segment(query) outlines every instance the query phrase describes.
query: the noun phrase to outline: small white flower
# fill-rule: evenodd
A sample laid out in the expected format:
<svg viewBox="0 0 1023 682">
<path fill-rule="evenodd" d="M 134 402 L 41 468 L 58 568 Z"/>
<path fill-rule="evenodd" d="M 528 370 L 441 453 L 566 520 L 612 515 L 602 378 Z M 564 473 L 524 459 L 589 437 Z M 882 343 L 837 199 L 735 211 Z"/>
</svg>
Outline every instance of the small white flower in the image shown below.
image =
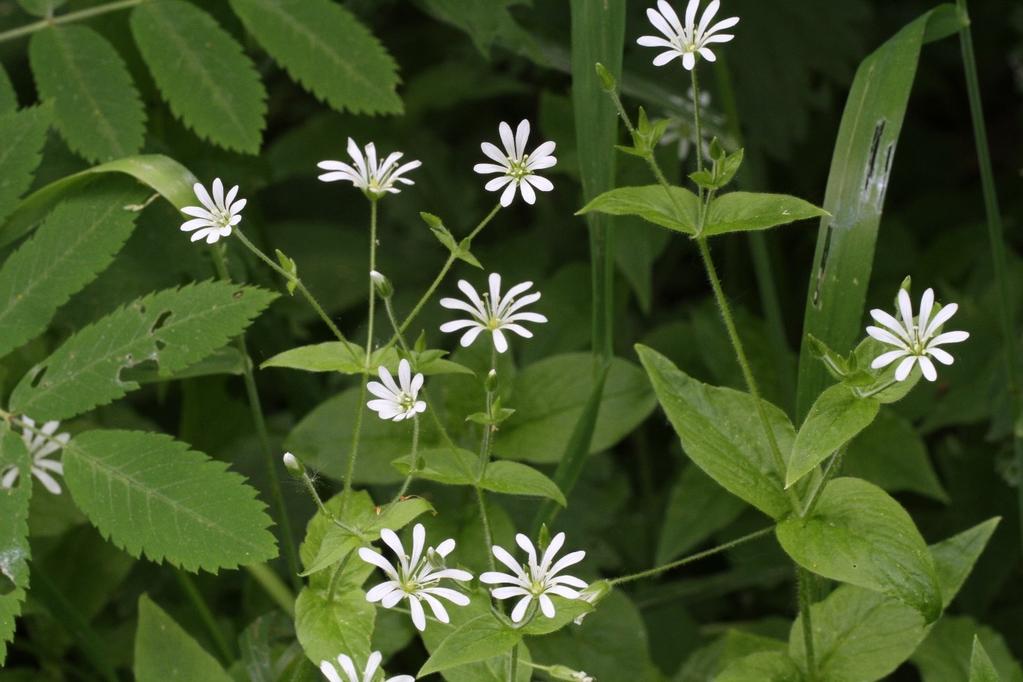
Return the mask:
<svg viewBox="0 0 1023 682">
<path fill-rule="evenodd" d="M 62 463 L 48 458 L 60 450 L 70 440 L 70 434 L 64 433 L 54 435 L 59 427 L 59 421 L 48 421 L 36 432 L 32 430 L 35 426 L 35 421 L 28 417 L 21 417 L 27 428 L 23 429 L 22 436 L 31 459 L 30 471 L 49 492 L 56 495 L 61 493 L 62 489 L 50 472 L 63 475 Z M 0 477 L 0 487 L 10 489 L 14 486 L 20 475 L 19 468 L 11 466 Z"/>
<path fill-rule="evenodd" d="M 495 557 L 514 573 L 486 572 L 479 577 L 482 583 L 511 585 L 492 589 L 492 596 L 500 600 L 521 597 L 513 609 L 511 616 L 513 622 L 521 622 L 533 598 L 538 599 L 542 613 L 549 618 L 555 617 L 555 606 L 549 595 L 555 595 L 574 600 L 580 596 L 578 590 L 587 588 L 587 582 L 569 575 L 558 576 L 562 570 L 583 561 L 586 551 L 571 552 L 554 563 L 554 557 L 565 543 L 565 533 L 561 532 L 554 536 L 538 564 L 536 550 L 532 542 L 522 533 L 516 534 L 516 544 L 528 554 L 528 565 L 520 566 L 511 554 L 499 546 L 493 546 L 492 550 Z"/>
<path fill-rule="evenodd" d="M 407 555 L 401 542 L 396 533 L 389 529 L 381 529 L 380 538 L 396 555 L 399 563 L 397 567 L 376 551 L 364 547 L 359 549 L 360 558 L 384 571 L 388 580 L 373 587 L 366 594 L 366 600 L 372 603 L 379 602 L 385 608 L 392 608 L 404 598 L 408 599 L 413 623 L 418 630 L 423 631 L 426 626 L 426 617 L 421 601 L 425 601 L 440 622 L 450 623 L 449 615 L 438 596 L 460 606 L 466 606 L 471 602 L 467 596 L 453 589 L 439 586 L 440 580 L 470 581 L 473 575 L 465 570 L 446 568 L 443 561 L 454 549 L 456 544 L 453 539 L 447 539 L 435 548 L 425 550 L 425 529 L 422 524 L 416 524 L 413 529 L 413 542 L 411 555 Z"/>
<path fill-rule="evenodd" d="M 396 384 L 389 370 L 383 366 L 379 367 L 378 373 L 382 383 L 376 381 L 367 383 L 367 389 L 378 398 L 368 402 L 367 406 L 378 413 L 379 418 L 396 422 L 410 418 L 426 410 L 426 402 L 416 399 L 424 381 L 424 376 L 418 373 L 412 377 L 410 362 L 406 359 L 401 359 L 398 369 L 399 384 Z"/>
<path fill-rule="evenodd" d="M 508 348 L 508 343 L 502 330 L 513 332 L 525 338 L 531 338 L 534 333 L 517 323 L 524 322 L 547 323 L 545 315 L 529 312 L 519 312 L 526 306 L 538 301 L 541 297 L 540 291 L 515 299 L 532 287 L 533 282 L 524 282 L 511 287 L 503 297 L 500 293 L 501 275 L 492 272 L 489 276 L 489 292 L 481 296 L 466 280 L 460 280 L 457 285 L 469 301 L 452 298 L 444 298 L 439 302 L 444 308 L 468 312 L 473 319 L 454 320 L 441 325 L 440 330 L 447 333 L 468 329 L 461 338 L 460 342 L 463 347 L 471 345 L 482 331 L 491 331 L 497 352 L 504 353 Z"/>
<path fill-rule="evenodd" d="M 363 151 L 352 138 L 348 138 L 347 150 L 355 166 L 339 161 L 327 160 L 317 163 L 318 167 L 329 172 L 319 175 L 319 179 L 324 182 L 345 181 L 352 182 L 354 186 L 375 197 L 380 197 L 388 193 L 400 193 L 395 184 L 415 185 L 414 181 L 402 176 L 422 165 L 417 159 L 399 166 L 399 161 L 404 155 L 400 152 L 391 153 L 379 163 L 374 143 L 368 143 Z"/>
<path fill-rule="evenodd" d="M 536 200 L 535 189 L 546 193 L 555 189 L 552 182 L 534 173 L 537 171 L 553 167 L 558 160 L 552 155 L 557 145 L 552 141 L 544 142 L 528 155 L 525 150 L 530 132 L 530 124 L 528 120 L 521 120 L 514 135 L 508 123 L 502 121 L 499 126 L 499 132 L 505 151 L 503 152 L 493 144 L 485 141 L 481 145 L 482 152 L 496 163 L 482 163 L 474 165 L 474 171 L 480 175 L 501 174 L 487 182 L 484 189 L 493 192 L 505 187 L 500 199 L 501 206 L 506 207 L 512 203 L 517 189 L 528 204 L 534 204 Z"/>
<path fill-rule="evenodd" d="M 362 675 L 360 676 L 352 659 L 344 654 L 340 654 L 337 658 L 338 663 L 346 679 L 342 679 L 334 665 L 328 661 L 321 661 L 320 670 L 329 682 L 374 682 L 376 674 L 382 660 L 382 655 L 378 650 L 370 655 L 365 669 Z M 389 678 L 384 682 L 415 682 L 415 677 L 408 675 L 401 675 Z"/>
<path fill-rule="evenodd" d="M 931 357 L 946 365 L 954 364 L 954 357 L 939 346 L 946 344 L 963 342 L 969 338 L 969 333 L 964 331 L 953 331 L 937 334 L 940 328 L 956 313 L 958 306 L 954 303 L 942 307 L 939 312 L 931 316 L 935 301 L 933 289 L 927 288 L 921 299 L 918 319 L 914 322 L 912 303 L 906 289 L 900 289 L 898 296 L 899 319 L 880 309 L 871 309 L 870 314 L 874 320 L 886 328 L 867 326 L 866 331 L 869 336 L 884 343 L 895 346 L 897 350 L 885 352 L 873 360 L 871 367 L 875 369 L 883 368 L 902 358 L 901 362 L 896 369 L 895 376 L 896 381 L 903 381 L 911 374 L 914 364 L 918 363 L 925 378 L 929 381 L 936 381 L 937 373 Z"/>
<path fill-rule="evenodd" d="M 192 243 L 206 238 L 207 244 L 214 244 L 222 237 L 230 236 L 233 227 L 240 223 L 242 219 L 241 212 L 247 203 L 246 199 L 235 200 L 239 186 L 232 187 L 225 197 L 223 182 L 217 177 L 212 184 L 212 196 L 201 183 L 195 183 L 193 187 L 194 193 L 203 206 L 189 206 L 180 210 L 187 215 L 194 217 L 182 224 L 180 229 L 185 232 L 194 232 L 191 238 Z"/>
<path fill-rule="evenodd" d="M 716 61 L 715 54 L 706 46 L 717 43 L 727 43 L 735 37 L 731 34 L 722 34 L 718 32 L 734 27 L 739 23 L 739 17 L 731 17 L 709 26 L 720 6 L 720 0 L 712 0 L 700 19 L 699 25 L 696 24 L 696 16 L 701 0 L 689 0 L 686 11 L 684 27 L 680 22 L 678 15 L 666 0 L 658 0 L 657 4 L 659 11 L 652 8 L 647 9 L 648 19 L 663 36 L 642 36 L 637 41 L 640 46 L 668 48 L 653 60 L 654 66 L 661 66 L 681 56 L 685 70 L 691 70 L 695 67 L 697 53 L 709 62 Z"/>
<path fill-rule="evenodd" d="M 660 138 L 660 144 L 665 146 L 677 142 L 677 157 L 681 162 L 687 159 L 696 141 L 696 132 L 692 120 L 671 116 L 664 135 Z M 691 86 L 687 92 L 687 98 L 694 107 L 699 106 L 703 116 L 707 116 L 707 110 L 711 103 L 711 94 L 705 90 L 700 93 L 699 102 L 696 101 L 694 90 Z M 705 126 L 701 131 L 702 138 L 700 142 L 703 156 L 710 158 L 710 142 L 713 136 Z"/>
</svg>

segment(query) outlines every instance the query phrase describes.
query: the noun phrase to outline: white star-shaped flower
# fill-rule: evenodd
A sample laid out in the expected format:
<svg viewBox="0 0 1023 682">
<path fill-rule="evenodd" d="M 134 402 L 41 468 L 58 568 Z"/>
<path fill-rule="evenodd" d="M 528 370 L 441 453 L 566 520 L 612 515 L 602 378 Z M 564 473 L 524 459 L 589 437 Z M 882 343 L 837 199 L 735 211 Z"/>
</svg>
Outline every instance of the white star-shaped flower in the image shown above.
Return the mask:
<svg viewBox="0 0 1023 682">
<path fill-rule="evenodd" d="M 473 319 L 456 320 L 442 324 L 440 330 L 447 333 L 468 329 L 459 340 L 463 348 L 471 345 L 482 331 L 491 331 L 497 352 L 505 353 L 509 346 L 503 331 L 513 332 L 525 338 L 531 338 L 533 333 L 518 323 L 523 322 L 546 323 L 547 319 L 543 314 L 521 311 L 524 307 L 541 299 L 541 292 L 535 292 L 517 299 L 515 298 L 532 288 L 533 282 L 524 282 L 511 287 L 502 298 L 500 291 L 501 275 L 493 273 L 489 275 L 489 292 L 481 296 L 466 280 L 459 280 L 458 286 L 469 302 L 450 297 L 441 299 L 440 303 L 444 308 L 468 312 Z"/>
<path fill-rule="evenodd" d="M 870 314 L 874 320 L 884 327 L 869 326 L 865 329 L 869 336 L 884 343 L 895 346 L 897 350 L 885 352 L 873 360 L 871 367 L 877 369 L 886 367 L 897 360 L 902 359 L 895 372 L 895 379 L 903 382 L 910 374 L 914 365 L 918 363 L 925 378 L 929 381 L 936 381 L 937 373 L 931 357 L 946 365 L 954 364 L 954 356 L 938 346 L 946 344 L 963 342 L 969 338 L 969 333 L 964 331 L 952 331 L 938 334 L 939 329 L 956 313 L 958 306 L 954 303 L 945 306 L 932 316 L 935 301 L 933 289 L 928 288 L 921 298 L 919 316 L 914 322 L 912 303 L 906 289 L 900 289 L 898 296 L 899 319 L 880 309 L 871 309 Z"/>
<path fill-rule="evenodd" d="M 552 167 L 557 163 L 557 159 L 552 155 L 556 147 L 555 141 L 544 142 L 531 153 L 526 154 L 526 146 L 530 133 L 530 124 L 528 120 L 521 120 L 514 135 L 508 123 L 502 121 L 499 126 L 499 134 L 505 150 L 503 153 L 495 144 L 487 142 L 481 144 L 482 153 L 497 163 L 479 163 L 474 166 L 474 171 L 480 175 L 501 174 L 487 182 L 485 189 L 492 192 L 505 188 L 500 199 L 501 205 L 505 207 L 510 205 L 514 199 L 517 189 L 525 201 L 532 205 L 536 200 L 535 189 L 547 193 L 554 189 L 553 183 L 534 172 Z"/>
<path fill-rule="evenodd" d="M 424 376 L 418 373 L 413 376 L 411 372 L 411 365 L 407 359 L 401 359 L 398 369 L 399 382 L 395 383 L 393 376 L 386 367 L 380 366 L 378 372 L 381 382 L 369 382 L 366 389 L 379 398 L 368 401 L 367 406 L 378 413 L 379 418 L 397 422 L 410 418 L 425 411 L 427 406 L 425 402 L 417 399 L 418 394 L 424 383 Z"/>
<path fill-rule="evenodd" d="M 212 196 L 201 183 L 194 183 L 193 190 L 203 207 L 191 206 L 181 209 L 182 213 L 194 217 L 181 225 L 181 231 L 192 232 L 191 242 L 206 239 L 207 244 L 214 244 L 222 237 L 230 236 L 233 227 L 240 223 L 242 219 L 241 212 L 247 202 L 246 198 L 235 200 L 239 187 L 234 185 L 225 197 L 223 182 L 217 177 L 212 184 Z"/>
<path fill-rule="evenodd" d="M 63 464 L 48 457 L 59 451 L 70 440 L 70 434 L 64 433 L 54 435 L 59 427 L 59 421 L 51 421 L 44 423 L 37 433 L 32 430 L 35 426 L 35 421 L 28 417 L 21 417 L 27 428 L 23 429 L 22 436 L 28 452 L 32 459 L 30 467 L 31 474 L 52 494 L 60 494 L 62 489 L 50 472 L 63 475 Z M 0 475 L 0 487 L 9 489 L 14 486 L 20 475 L 19 468 L 11 466 Z"/>
<path fill-rule="evenodd" d="M 516 544 L 528 554 L 528 565 L 519 565 L 511 554 L 499 546 L 492 546 L 493 555 L 513 573 L 487 572 L 480 575 L 480 581 L 487 584 L 510 585 L 493 589 L 492 596 L 499 600 L 521 597 L 510 614 L 513 622 L 521 622 L 532 600 L 538 599 L 541 611 L 547 618 L 553 618 L 556 612 L 554 604 L 549 595 L 555 595 L 574 600 L 580 597 L 578 590 L 587 588 L 587 583 L 579 578 L 567 575 L 558 575 L 562 570 L 583 561 L 586 551 L 571 552 L 554 563 L 554 558 L 565 543 L 565 533 L 561 532 L 554 536 L 538 564 L 536 549 L 531 541 L 522 533 L 516 534 Z"/>
<path fill-rule="evenodd" d="M 447 539 L 435 548 L 425 549 L 425 529 L 422 524 L 416 524 L 413 529 L 413 541 L 411 555 L 407 555 L 401 542 L 396 533 L 389 529 L 381 529 L 380 539 L 394 552 L 398 559 L 397 567 L 376 551 L 364 547 L 359 549 L 359 558 L 383 570 L 389 579 L 373 587 L 366 594 L 367 601 L 372 603 L 379 602 L 385 608 L 392 608 L 403 599 L 408 599 L 413 623 L 418 630 L 425 631 L 426 619 L 421 601 L 427 602 L 438 621 L 450 623 L 449 615 L 439 598 L 443 598 L 459 606 L 466 606 L 471 602 L 467 596 L 453 589 L 439 586 L 441 580 L 470 581 L 473 575 L 465 570 L 446 568 L 443 561 L 454 549 L 457 543 L 452 539 Z"/>
<path fill-rule="evenodd" d="M 360 676 L 352 659 L 345 654 L 338 655 L 337 660 L 341 670 L 345 676 L 344 680 L 332 663 L 328 661 L 321 661 L 320 670 L 329 682 L 375 682 L 375 676 L 382 660 L 382 655 L 378 650 L 370 655 L 365 669 L 362 675 Z M 415 682 L 414 677 L 409 675 L 400 675 L 389 678 L 384 682 Z"/>
<path fill-rule="evenodd" d="M 356 187 L 377 198 L 389 193 L 399 194 L 400 190 L 395 184 L 415 185 L 414 181 L 402 176 L 422 165 L 420 161 L 416 160 L 399 165 L 399 161 L 404 155 L 400 152 L 391 153 L 379 163 L 374 142 L 366 144 L 364 152 L 353 139 L 348 138 L 347 149 L 354 165 L 339 161 L 327 160 L 317 163 L 318 167 L 329 172 L 319 175 L 319 179 L 324 182 L 345 181 L 351 182 Z"/>
<path fill-rule="evenodd" d="M 712 0 L 701 17 L 698 26 L 695 21 L 701 0 L 689 0 L 685 16 L 685 26 L 680 22 L 677 13 L 666 0 L 658 0 L 658 10 L 647 8 L 648 19 L 663 36 L 642 36 L 637 41 L 639 45 L 649 47 L 668 48 L 653 60 L 654 66 L 661 66 L 681 56 L 684 69 L 691 70 L 695 67 L 697 53 L 709 62 L 713 62 L 717 59 L 707 45 L 730 42 L 735 36 L 731 34 L 723 34 L 719 32 L 733 27 L 739 23 L 739 17 L 732 17 L 718 22 L 711 27 L 710 23 L 720 8 L 720 0 Z"/>
</svg>

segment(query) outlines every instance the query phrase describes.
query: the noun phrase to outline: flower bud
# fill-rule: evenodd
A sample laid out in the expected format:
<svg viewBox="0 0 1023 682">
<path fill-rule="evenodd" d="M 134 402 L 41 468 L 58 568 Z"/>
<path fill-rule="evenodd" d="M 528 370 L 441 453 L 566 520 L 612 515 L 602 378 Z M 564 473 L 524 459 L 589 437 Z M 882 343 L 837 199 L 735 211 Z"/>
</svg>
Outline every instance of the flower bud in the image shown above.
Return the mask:
<svg viewBox="0 0 1023 682">
<path fill-rule="evenodd" d="M 486 377 L 484 386 L 486 391 L 491 393 L 495 391 L 497 387 L 497 373 L 495 369 L 491 369 Z"/>
<path fill-rule="evenodd" d="M 563 680 L 571 682 L 596 682 L 594 678 L 583 671 L 576 671 L 565 666 L 561 665 L 555 665 L 546 670 L 553 679 L 559 680 Z"/>
<path fill-rule="evenodd" d="M 602 88 L 607 92 L 614 92 L 617 86 L 615 77 L 604 65 L 598 62 L 595 66 L 596 72 L 601 83 Z"/>
<path fill-rule="evenodd" d="M 375 270 L 370 272 L 370 277 L 373 284 L 374 288 L 379 296 L 384 299 L 388 299 L 393 295 L 394 289 L 388 278 Z"/>
<path fill-rule="evenodd" d="M 293 477 L 300 478 L 305 474 L 305 466 L 299 459 L 290 452 L 286 452 L 282 458 L 284 466 Z"/>
<path fill-rule="evenodd" d="M 595 607 L 611 592 L 612 586 L 607 580 L 600 580 L 592 583 L 580 592 L 578 599 L 586 602 Z M 584 613 L 573 620 L 576 625 L 580 625 L 588 613 Z"/>
</svg>

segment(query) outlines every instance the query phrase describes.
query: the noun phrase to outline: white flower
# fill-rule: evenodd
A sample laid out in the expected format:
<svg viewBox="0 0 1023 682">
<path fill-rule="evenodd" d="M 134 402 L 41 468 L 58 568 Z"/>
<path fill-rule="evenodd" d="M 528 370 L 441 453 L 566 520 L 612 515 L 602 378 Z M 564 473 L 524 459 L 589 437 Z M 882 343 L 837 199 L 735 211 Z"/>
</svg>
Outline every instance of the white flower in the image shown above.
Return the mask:
<svg viewBox="0 0 1023 682">
<path fill-rule="evenodd" d="M 939 312 L 931 316 L 935 300 L 933 289 L 927 288 L 921 299 L 918 319 L 914 322 L 912 303 L 906 289 L 899 289 L 898 300 L 900 320 L 880 309 L 869 311 L 874 320 L 887 329 L 868 325 L 866 331 L 869 336 L 884 343 L 895 346 L 897 350 L 885 352 L 873 360 L 871 367 L 875 369 L 883 368 L 902 358 L 895 372 L 895 380 L 904 381 L 911 372 L 915 363 L 919 363 L 923 375 L 929 381 L 936 381 L 937 373 L 931 357 L 946 365 L 954 364 L 954 357 L 939 346 L 946 344 L 963 342 L 969 338 L 969 333 L 964 331 L 953 331 L 937 334 L 940 328 L 956 313 L 958 306 L 954 303 L 942 307 Z"/>
<path fill-rule="evenodd" d="M 339 161 L 327 160 L 317 163 L 318 167 L 329 172 L 319 175 L 319 179 L 324 182 L 345 181 L 352 182 L 354 186 L 375 197 L 380 197 L 387 193 L 399 193 L 400 189 L 394 186 L 399 182 L 406 185 L 414 185 L 414 182 L 403 175 L 421 166 L 421 162 L 417 160 L 408 162 L 402 165 L 398 163 L 403 156 L 402 152 L 393 152 L 378 164 L 375 143 L 366 144 L 365 154 L 352 138 L 348 138 L 347 150 L 355 166 Z"/>
<path fill-rule="evenodd" d="M 206 238 L 207 244 L 214 244 L 222 237 L 230 236 L 232 230 L 242 219 L 241 212 L 247 203 L 246 199 L 235 200 L 239 189 L 237 185 L 231 188 L 225 198 L 223 182 L 217 177 L 212 184 L 213 198 L 201 183 L 194 183 L 193 190 L 203 207 L 191 206 L 180 209 L 184 214 L 194 217 L 181 225 L 181 231 L 194 232 L 191 238 L 192 243 Z"/>
<path fill-rule="evenodd" d="M 341 654 L 336 658 L 347 679 L 342 679 L 334 665 L 327 661 L 321 661 L 320 670 L 329 682 L 374 682 L 376 674 L 382 659 L 382 654 L 378 651 L 370 654 L 364 674 L 360 677 L 353 661 L 348 655 Z M 414 677 L 409 675 L 401 675 L 389 678 L 384 682 L 415 682 Z"/>
<path fill-rule="evenodd" d="M 508 123 L 502 121 L 499 126 L 499 132 L 505 151 L 501 151 L 493 144 L 485 141 L 481 145 L 482 152 L 496 163 L 482 163 L 474 165 L 474 171 L 480 175 L 501 174 L 487 182 L 485 189 L 492 192 L 505 187 L 500 199 L 501 206 L 507 207 L 512 203 L 517 189 L 528 204 L 534 204 L 536 200 L 534 189 L 544 192 L 552 191 L 554 187 L 550 180 L 535 174 L 536 171 L 552 167 L 558 162 L 552 154 L 557 146 L 553 141 L 544 142 L 529 155 L 525 150 L 530 132 L 530 124 L 528 120 L 521 120 L 514 135 Z"/>
<path fill-rule="evenodd" d="M 664 135 L 660 139 L 660 145 L 668 145 L 677 142 L 677 157 L 681 162 L 687 159 L 696 141 L 696 132 L 692 120 L 671 116 Z M 705 90 L 700 93 L 699 102 L 696 101 L 694 90 L 691 86 L 687 92 L 687 98 L 694 107 L 699 106 L 703 116 L 707 115 L 707 110 L 711 102 L 711 94 Z M 705 126 L 701 131 L 702 138 L 700 142 L 703 156 L 710 158 L 710 142 L 713 136 Z"/>
<path fill-rule="evenodd" d="M 497 599 L 521 598 L 512 610 L 511 618 L 515 623 L 521 622 L 533 598 L 539 599 L 540 609 L 547 618 L 555 617 L 555 606 L 549 595 L 556 595 L 568 599 L 576 599 L 580 596 L 578 591 L 587 587 L 587 582 L 572 576 L 558 576 L 563 569 L 581 562 L 585 556 L 585 551 L 577 551 L 569 553 L 556 562 L 552 561 L 564 544 L 565 535 L 562 531 L 553 538 L 543 555 L 541 561 L 537 564 L 537 552 L 532 542 L 522 533 L 516 534 L 516 543 L 528 554 L 528 565 L 520 566 L 509 552 L 496 545 L 492 547 L 493 555 L 514 573 L 487 572 L 480 575 L 480 582 L 488 584 L 506 584 L 511 586 L 494 588 L 491 595 Z"/>
<path fill-rule="evenodd" d="M 48 458 L 66 445 L 70 438 L 70 434 L 64 433 L 54 435 L 59 426 L 59 421 L 47 421 L 38 431 L 34 431 L 35 421 L 28 417 L 21 417 L 27 428 L 23 429 L 22 436 L 31 459 L 30 471 L 49 492 L 56 495 L 61 493 L 62 489 L 50 472 L 63 475 L 62 463 Z M 8 489 L 12 488 L 19 478 L 19 468 L 11 466 L 0 477 L 0 487 Z"/>
<path fill-rule="evenodd" d="M 733 27 L 740 22 L 738 17 L 731 17 L 709 26 L 720 6 L 720 0 L 712 0 L 703 14 L 697 26 L 696 16 L 701 0 L 689 0 L 686 11 L 684 27 L 680 22 L 678 15 L 666 0 L 658 0 L 658 11 L 651 8 L 647 9 L 648 19 L 663 36 L 642 36 L 637 41 L 640 46 L 668 48 L 653 60 L 654 66 L 661 66 L 678 57 L 682 58 L 684 68 L 691 71 L 696 65 L 696 52 L 710 63 L 716 60 L 714 53 L 706 46 L 713 44 L 730 42 L 735 36 L 730 34 L 720 34 L 719 32 Z"/>
<path fill-rule="evenodd" d="M 382 382 L 368 382 L 367 389 L 379 399 L 370 400 L 366 405 L 377 413 L 380 418 L 397 422 L 410 418 L 426 410 L 426 402 L 417 399 L 418 393 L 424 382 L 423 374 L 412 376 L 410 362 L 406 359 L 401 359 L 398 369 L 399 384 L 396 384 L 389 370 L 383 366 L 379 367 L 378 373 Z"/>
<path fill-rule="evenodd" d="M 440 580 L 470 581 L 473 575 L 465 570 L 445 568 L 443 560 L 456 546 L 454 539 L 447 539 L 435 548 L 425 550 L 425 529 L 422 524 L 416 524 L 413 530 L 413 542 L 411 555 L 407 555 L 398 536 L 391 529 L 381 529 L 380 539 L 396 554 L 399 563 L 396 567 L 376 551 L 364 547 L 359 549 L 360 558 L 384 571 L 389 579 L 371 588 L 366 594 L 367 602 L 379 602 L 385 608 L 392 608 L 404 598 L 408 599 L 413 622 L 419 631 L 425 630 L 426 620 L 421 601 L 425 601 L 440 622 L 450 623 L 448 613 L 438 597 L 442 597 L 459 606 L 466 606 L 471 602 L 467 596 L 453 589 L 439 586 Z"/>
<path fill-rule="evenodd" d="M 534 333 L 517 323 L 524 322 L 547 323 L 545 315 L 529 312 L 518 312 L 541 298 L 541 292 L 534 292 L 516 300 L 517 296 L 532 288 L 532 282 L 524 282 L 511 287 L 502 299 L 500 292 L 501 276 L 495 272 L 488 276 L 489 292 L 481 297 L 467 281 L 461 279 L 457 285 L 470 302 L 452 298 L 444 298 L 439 302 L 444 308 L 468 312 L 473 319 L 454 320 L 441 325 L 440 330 L 447 333 L 468 329 L 459 340 L 463 348 L 471 345 L 482 331 L 491 331 L 497 352 L 504 353 L 508 348 L 508 343 L 502 330 L 513 332 L 525 338 L 531 338 Z"/>
</svg>

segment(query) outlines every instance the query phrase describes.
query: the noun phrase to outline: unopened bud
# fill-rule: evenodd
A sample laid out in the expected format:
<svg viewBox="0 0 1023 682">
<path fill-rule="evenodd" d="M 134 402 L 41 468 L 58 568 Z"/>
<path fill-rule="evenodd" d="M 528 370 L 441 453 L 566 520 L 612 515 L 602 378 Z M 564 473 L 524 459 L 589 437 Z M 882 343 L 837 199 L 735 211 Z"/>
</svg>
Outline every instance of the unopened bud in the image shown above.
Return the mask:
<svg viewBox="0 0 1023 682">
<path fill-rule="evenodd" d="M 594 678 L 583 671 L 577 671 L 562 665 L 554 665 L 546 670 L 552 678 L 558 680 L 563 680 L 571 682 L 596 682 Z"/>
<path fill-rule="evenodd" d="M 283 456 L 283 463 L 289 474 L 297 478 L 302 477 L 305 473 L 305 466 L 299 459 L 290 452 L 286 452 Z"/>
<path fill-rule="evenodd" d="M 379 296 L 384 299 L 388 299 L 393 295 L 394 289 L 387 277 L 375 270 L 370 272 L 370 277 L 373 284 L 374 288 Z"/>
<path fill-rule="evenodd" d="M 602 64 L 598 62 L 595 66 L 596 72 L 604 90 L 610 93 L 616 91 L 616 80 L 613 74 Z"/>
<path fill-rule="evenodd" d="M 595 607 L 611 592 L 612 586 L 607 580 L 600 580 L 592 583 L 580 592 L 577 599 L 584 601 Z M 580 625 L 588 613 L 584 613 L 573 620 L 576 625 Z"/>
<path fill-rule="evenodd" d="M 494 392 L 497 387 L 497 373 L 495 369 L 491 369 L 488 374 L 485 380 L 485 388 L 487 392 Z"/>
</svg>

